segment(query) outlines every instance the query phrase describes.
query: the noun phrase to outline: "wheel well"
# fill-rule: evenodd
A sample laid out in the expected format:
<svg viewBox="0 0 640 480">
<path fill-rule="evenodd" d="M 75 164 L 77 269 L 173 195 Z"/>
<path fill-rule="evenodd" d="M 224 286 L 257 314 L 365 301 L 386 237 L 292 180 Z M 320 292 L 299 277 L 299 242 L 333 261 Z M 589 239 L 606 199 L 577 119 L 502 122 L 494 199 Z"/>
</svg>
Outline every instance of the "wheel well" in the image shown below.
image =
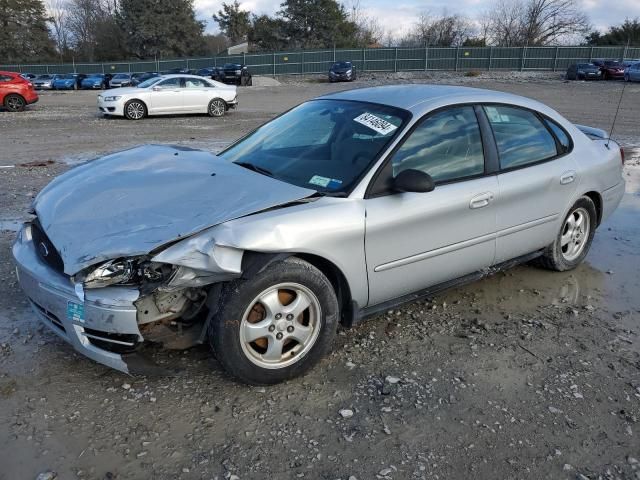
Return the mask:
<svg viewBox="0 0 640 480">
<path fill-rule="evenodd" d="M 144 101 L 140 99 L 136 98 L 132 98 L 134 99 L 131 99 L 126 102 L 125 101 L 125 106 L 130 103 L 134 101 L 136 101 L 144 105 L 145 109 L 148 113 L 148 107 Z"/>
<path fill-rule="evenodd" d="M 599 226 L 602 218 L 602 213 L 603 205 L 602 198 L 598 192 L 592 191 L 584 194 L 586 196 L 590 198 L 593 202 L 596 208 L 597 218 L 597 226 Z"/>
<path fill-rule="evenodd" d="M 12 96 L 20 97 L 26 104 L 26 101 L 24 97 L 20 94 L 18 93 L 13 92 L 6 94 L 3 99 L 3 103 L 8 98 Z"/>
<path fill-rule="evenodd" d="M 334 264 L 328 260 L 322 257 L 310 254 L 295 254 L 293 255 L 304 260 L 319 269 L 330 281 L 335 291 L 341 310 L 341 323 L 344 325 L 350 325 L 354 314 L 351 294 L 349 285 L 342 271 Z"/>
</svg>

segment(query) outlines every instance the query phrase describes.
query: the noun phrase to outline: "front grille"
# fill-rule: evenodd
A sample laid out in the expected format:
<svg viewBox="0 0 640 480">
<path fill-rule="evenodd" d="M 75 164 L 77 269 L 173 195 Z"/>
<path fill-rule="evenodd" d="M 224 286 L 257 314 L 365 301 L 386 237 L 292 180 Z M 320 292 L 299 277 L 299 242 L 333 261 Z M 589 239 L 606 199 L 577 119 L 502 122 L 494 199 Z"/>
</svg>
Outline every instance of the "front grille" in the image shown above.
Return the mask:
<svg viewBox="0 0 640 480">
<path fill-rule="evenodd" d="M 64 272 L 64 266 L 63 261 L 58 252 L 43 230 L 37 218 L 32 224 L 32 236 L 35 248 L 39 257 L 48 265 L 56 271 L 62 273 Z"/>
<path fill-rule="evenodd" d="M 120 354 L 133 352 L 138 347 L 138 336 L 135 334 L 123 334 L 106 332 L 87 328 L 85 326 L 83 335 L 89 340 L 89 342 L 93 345 L 99 348 Z"/>
<path fill-rule="evenodd" d="M 67 332 L 63 324 L 58 317 L 54 314 L 30 299 L 31 302 L 40 313 L 49 320 L 52 325 L 56 327 L 63 332 Z"/>
</svg>

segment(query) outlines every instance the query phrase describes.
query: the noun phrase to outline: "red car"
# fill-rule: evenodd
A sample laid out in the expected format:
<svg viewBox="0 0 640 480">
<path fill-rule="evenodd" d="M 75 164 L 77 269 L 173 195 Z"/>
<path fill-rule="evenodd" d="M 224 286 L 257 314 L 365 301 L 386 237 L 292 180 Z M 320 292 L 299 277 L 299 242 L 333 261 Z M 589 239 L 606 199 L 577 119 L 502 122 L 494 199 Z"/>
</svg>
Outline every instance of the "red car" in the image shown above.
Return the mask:
<svg viewBox="0 0 640 480">
<path fill-rule="evenodd" d="M 32 83 L 20 76 L 20 73 L 0 71 L 0 105 L 9 111 L 16 112 L 23 111 L 26 105 L 36 103 L 39 97 L 35 91 Z"/>
<path fill-rule="evenodd" d="M 619 79 L 623 79 L 625 66 L 620 62 L 617 61 L 605 60 L 600 67 L 604 80 Z"/>
</svg>

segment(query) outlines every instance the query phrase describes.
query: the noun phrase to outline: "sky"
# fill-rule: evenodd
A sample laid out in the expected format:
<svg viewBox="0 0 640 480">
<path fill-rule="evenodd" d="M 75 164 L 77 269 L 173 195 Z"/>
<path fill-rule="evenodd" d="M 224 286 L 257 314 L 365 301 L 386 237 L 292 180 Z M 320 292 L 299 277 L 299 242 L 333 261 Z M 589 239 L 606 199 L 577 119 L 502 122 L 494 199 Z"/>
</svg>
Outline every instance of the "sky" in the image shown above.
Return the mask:
<svg viewBox="0 0 640 480">
<path fill-rule="evenodd" d="M 459 13 L 471 18 L 487 10 L 491 4 L 492 0 L 459 0 L 455 2 L 440 0 L 429 1 L 421 0 L 360 0 L 361 11 L 370 16 L 377 17 L 385 30 L 397 35 L 410 29 L 415 20 L 424 11 L 435 15 L 442 14 L 445 10 L 449 13 Z M 640 17 L 640 0 L 578 0 L 582 5 L 584 11 L 589 17 L 593 26 L 599 30 L 606 31 L 608 26 L 622 23 L 626 17 L 631 18 Z M 194 0 L 199 19 L 207 21 L 207 33 L 218 33 L 217 24 L 210 18 L 221 6 L 223 0 Z M 282 0 L 240 0 L 241 8 L 257 14 L 273 14 L 278 10 Z M 345 0 L 341 2 L 347 7 L 351 6 L 353 0 Z M 228 4 L 233 0 L 227 0 Z"/>
</svg>

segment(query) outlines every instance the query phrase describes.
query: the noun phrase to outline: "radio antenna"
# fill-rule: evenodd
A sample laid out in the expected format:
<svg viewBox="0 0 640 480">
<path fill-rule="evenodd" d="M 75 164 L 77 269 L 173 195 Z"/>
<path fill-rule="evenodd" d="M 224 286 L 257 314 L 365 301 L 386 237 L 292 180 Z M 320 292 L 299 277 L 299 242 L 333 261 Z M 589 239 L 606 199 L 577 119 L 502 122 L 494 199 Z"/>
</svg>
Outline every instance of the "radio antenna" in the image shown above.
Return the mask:
<svg viewBox="0 0 640 480">
<path fill-rule="evenodd" d="M 611 127 L 609 135 L 607 140 L 606 147 L 609 148 L 609 144 L 614 131 L 615 125 L 617 118 L 621 105 L 626 87 L 628 82 L 624 81 L 621 93 L 614 118 Z"/>
</svg>

